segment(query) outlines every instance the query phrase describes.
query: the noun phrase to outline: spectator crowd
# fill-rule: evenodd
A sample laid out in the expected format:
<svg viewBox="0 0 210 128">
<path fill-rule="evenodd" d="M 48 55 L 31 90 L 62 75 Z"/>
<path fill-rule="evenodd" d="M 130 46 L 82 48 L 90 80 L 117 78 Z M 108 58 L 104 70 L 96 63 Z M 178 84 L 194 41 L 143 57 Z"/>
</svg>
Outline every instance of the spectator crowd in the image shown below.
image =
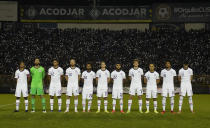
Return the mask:
<svg viewBox="0 0 210 128">
<path fill-rule="evenodd" d="M 208 31 L 202 30 L 196 31 L 194 30 L 187 32 L 183 30 L 176 31 L 166 30 L 154 31 L 146 30 L 144 33 L 136 29 L 129 29 L 117 31 L 108 30 L 84 29 L 78 29 L 65 29 L 64 30 L 58 29 L 19 29 L 15 31 L 6 31 L 0 30 L 0 74 L 14 74 L 14 73 L 18 66 L 19 61 L 23 60 L 26 64 L 27 68 L 31 67 L 36 57 L 40 58 L 41 64 L 47 70 L 52 64 L 52 60 L 56 57 L 59 61 L 61 67 L 65 70 L 69 65 L 69 58 L 75 58 L 79 67 L 83 70 L 85 70 L 85 64 L 89 61 L 93 63 L 93 70 L 95 71 L 99 68 L 99 64 L 102 60 L 107 63 L 107 67 L 110 71 L 114 70 L 114 66 L 116 62 L 120 62 L 122 64 L 122 68 L 126 73 L 132 66 L 132 60 L 136 58 L 140 60 L 140 65 L 144 70 L 145 73 L 148 69 L 148 63 L 154 63 L 159 72 L 164 66 L 165 61 L 170 60 L 173 68 L 177 71 L 181 68 L 184 61 L 187 61 L 194 72 L 194 74 L 203 75 L 209 74 L 209 54 L 210 35 Z"/>
</svg>

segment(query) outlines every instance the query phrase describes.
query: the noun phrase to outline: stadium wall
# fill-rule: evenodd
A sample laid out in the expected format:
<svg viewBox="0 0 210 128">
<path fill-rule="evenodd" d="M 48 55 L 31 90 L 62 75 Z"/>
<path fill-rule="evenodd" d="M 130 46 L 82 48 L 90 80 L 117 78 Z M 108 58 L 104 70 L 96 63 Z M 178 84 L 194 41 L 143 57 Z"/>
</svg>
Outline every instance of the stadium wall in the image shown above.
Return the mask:
<svg viewBox="0 0 210 128">
<path fill-rule="evenodd" d="M 205 23 L 185 23 L 185 29 L 186 31 L 193 30 L 198 30 L 205 29 Z"/>
<path fill-rule="evenodd" d="M 129 23 L 125 24 L 84 24 L 68 23 L 58 23 L 58 27 L 59 29 L 74 28 L 83 29 L 87 28 L 96 29 L 104 29 L 115 30 L 130 29 L 137 29 L 141 31 L 145 31 L 145 29 L 149 29 L 149 24 L 133 24 Z"/>
</svg>

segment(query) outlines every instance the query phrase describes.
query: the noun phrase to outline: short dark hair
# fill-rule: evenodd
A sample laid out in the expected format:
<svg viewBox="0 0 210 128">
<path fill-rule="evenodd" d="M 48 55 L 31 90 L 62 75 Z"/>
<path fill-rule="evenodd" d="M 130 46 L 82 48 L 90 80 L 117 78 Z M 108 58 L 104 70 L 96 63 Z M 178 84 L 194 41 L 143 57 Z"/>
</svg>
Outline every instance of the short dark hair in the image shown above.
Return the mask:
<svg viewBox="0 0 210 128">
<path fill-rule="evenodd" d="M 134 64 L 134 62 L 138 62 L 139 64 L 139 60 L 138 59 L 134 59 L 133 62 Z"/>
<path fill-rule="evenodd" d="M 57 58 L 54 58 L 53 61 L 55 61 L 59 62 Z"/>
</svg>

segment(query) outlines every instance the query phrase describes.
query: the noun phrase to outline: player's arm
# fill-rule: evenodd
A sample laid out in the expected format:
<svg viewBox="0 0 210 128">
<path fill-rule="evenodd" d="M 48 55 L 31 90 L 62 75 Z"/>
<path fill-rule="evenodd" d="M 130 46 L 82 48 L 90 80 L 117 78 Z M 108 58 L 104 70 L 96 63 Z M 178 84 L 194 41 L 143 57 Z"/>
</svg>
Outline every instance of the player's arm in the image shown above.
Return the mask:
<svg viewBox="0 0 210 128">
<path fill-rule="evenodd" d="M 147 84 L 147 79 L 148 78 L 144 77 L 144 83 Z"/>
<path fill-rule="evenodd" d="M 44 80 L 45 77 L 45 69 L 43 67 L 43 69 L 42 76 Z"/>
<path fill-rule="evenodd" d="M 98 83 L 98 77 L 96 77 L 95 80 L 96 82 L 96 86 Z"/>
<path fill-rule="evenodd" d="M 191 75 L 190 78 L 192 82 L 193 79 L 193 70 L 191 70 Z"/>
<path fill-rule="evenodd" d="M 81 76 L 82 75 L 78 75 L 78 84 L 80 82 Z"/>
<path fill-rule="evenodd" d="M 160 83 L 160 79 L 156 79 L 156 83 L 159 84 Z"/>
</svg>

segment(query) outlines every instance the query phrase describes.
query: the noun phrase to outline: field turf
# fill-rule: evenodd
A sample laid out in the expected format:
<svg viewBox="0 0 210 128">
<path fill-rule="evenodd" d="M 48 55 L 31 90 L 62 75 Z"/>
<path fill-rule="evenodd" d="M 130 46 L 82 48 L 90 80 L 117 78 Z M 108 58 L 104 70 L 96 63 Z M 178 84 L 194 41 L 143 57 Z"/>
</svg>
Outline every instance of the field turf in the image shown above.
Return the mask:
<svg viewBox="0 0 210 128">
<path fill-rule="evenodd" d="M 135 97 L 133 101 L 132 110 L 130 114 L 121 114 L 119 111 L 119 100 L 117 103 L 117 112 L 113 114 L 111 113 L 107 114 L 102 111 L 101 113 L 97 114 L 95 113 L 97 109 L 97 99 L 95 95 L 93 101 L 92 109 L 90 113 L 82 113 L 81 94 L 79 98 L 79 104 L 78 108 L 80 113 L 73 113 L 74 107 L 72 103 L 69 114 L 63 113 L 65 109 L 65 95 L 62 96 L 63 100 L 62 113 L 57 112 L 57 98 L 55 101 L 56 103 L 54 108 L 54 112 L 49 112 L 49 96 L 47 95 L 45 96 L 47 100 L 47 113 L 43 114 L 41 111 L 41 102 L 40 98 L 37 98 L 36 103 L 36 113 L 24 112 L 24 108 L 23 99 L 21 101 L 20 112 L 16 113 L 13 112 L 15 108 L 15 99 L 14 95 L 10 94 L 0 94 L 0 127 L 3 128 L 210 128 L 210 95 L 193 95 L 195 113 L 193 114 L 190 112 L 187 98 L 184 99 L 183 110 L 182 114 L 173 114 L 169 113 L 169 101 L 167 98 L 167 113 L 163 115 L 161 114 L 156 114 L 152 112 L 153 107 L 154 106 L 150 105 L 151 111 L 149 114 L 140 114 L 138 111 L 137 97 Z M 126 93 L 124 96 L 124 110 L 126 113 L 127 107 L 128 96 Z M 158 105 L 158 111 L 160 112 L 162 107 L 161 102 L 161 97 L 159 94 Z M 111 95 L 109 95 L 109 100 L 108 108 L 110 112 L 112 108 L 112 104 Z M 178 94 L 175 98 L 175 111 L 178 111 Z M 143 109 L 145 112 L 145 96 L 144 94 L 143 105 Z M 103 104 L 101 108 L 103 110 Z"/>
</svg>

